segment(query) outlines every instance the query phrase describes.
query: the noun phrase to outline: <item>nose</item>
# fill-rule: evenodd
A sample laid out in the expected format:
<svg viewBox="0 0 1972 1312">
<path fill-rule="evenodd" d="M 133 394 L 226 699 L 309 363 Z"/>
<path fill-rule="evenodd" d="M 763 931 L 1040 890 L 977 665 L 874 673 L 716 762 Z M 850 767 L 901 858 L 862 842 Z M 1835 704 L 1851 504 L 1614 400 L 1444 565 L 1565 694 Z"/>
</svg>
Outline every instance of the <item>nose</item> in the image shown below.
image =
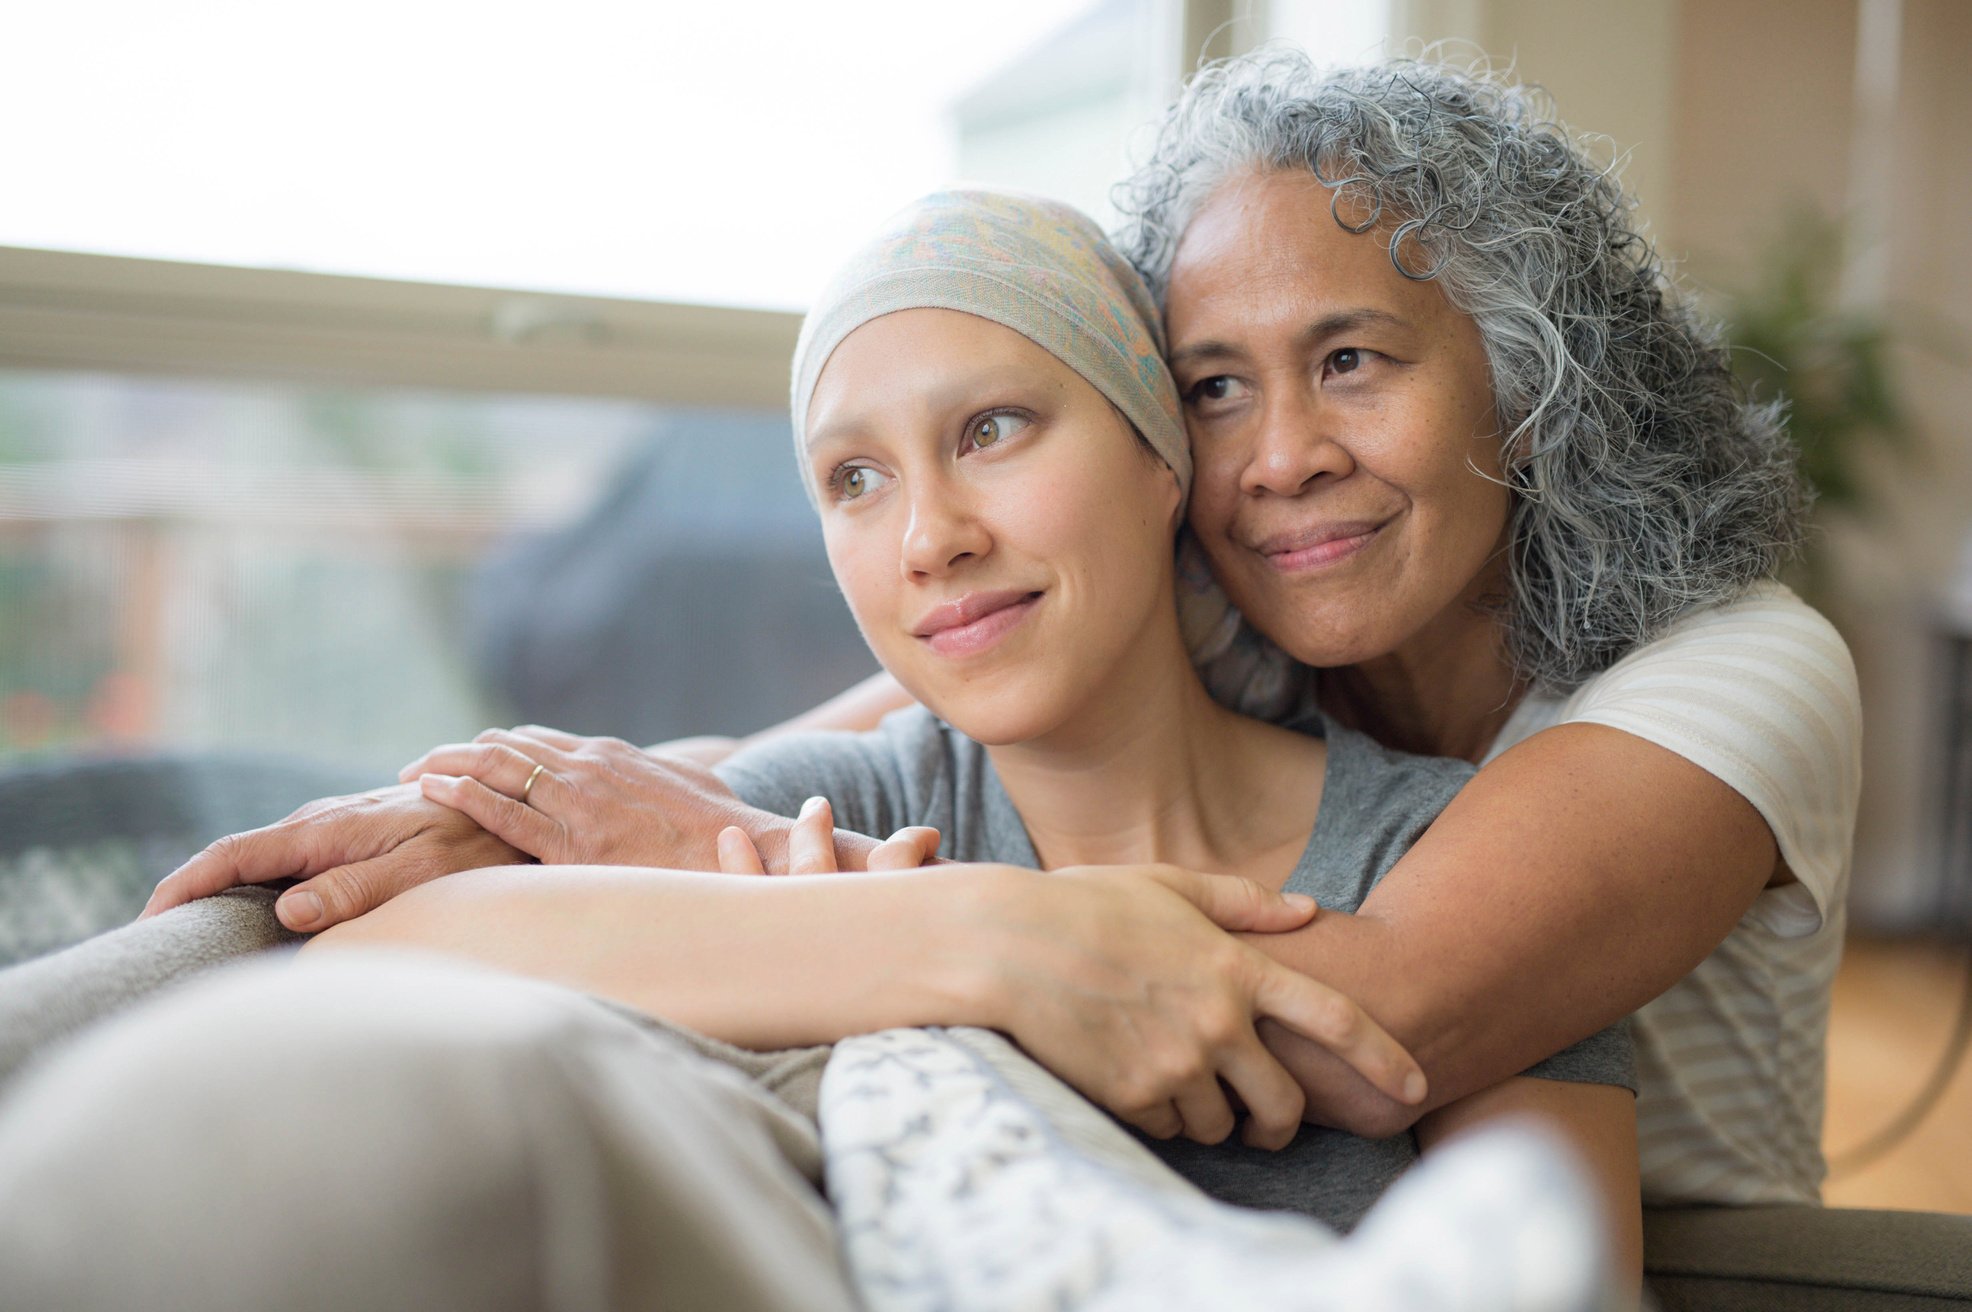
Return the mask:
<svg viewBox="0 0 1972 1312">
<path fill-rule="evenodd" d="M 1254 423 L 1253 439 L 1240 475 L 1240 489 L 1249 495 L 1297 496 L 1322 476 L 1344 477 L 1353 469 L 1353 458 L 1335 430 L 1339 420 L 1332 405 L 1325 406 L 1319 396 L 1306 388 L 1270 388 Z"/>
<path fill-rule="evenodd" d="M 901 573 L 908 580 L 943 577 L 966 561 L 987 554 L 991 548 L 992 537 L 967 498 L 965 491 L 950 480 L 932 479 L 921 482 L 909 495 L 909 513 L 904 532 L 900 563 Z"/>
</svg>

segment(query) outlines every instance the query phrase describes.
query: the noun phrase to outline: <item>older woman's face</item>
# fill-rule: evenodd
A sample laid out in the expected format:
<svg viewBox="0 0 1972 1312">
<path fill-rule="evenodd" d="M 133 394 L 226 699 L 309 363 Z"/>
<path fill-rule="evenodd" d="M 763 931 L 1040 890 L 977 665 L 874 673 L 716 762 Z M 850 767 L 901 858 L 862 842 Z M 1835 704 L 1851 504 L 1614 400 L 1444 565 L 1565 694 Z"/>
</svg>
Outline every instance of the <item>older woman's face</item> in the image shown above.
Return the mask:
<svg viewBox="0 0 1972 1312">
<path fill-rule="evenodd" d="M 964 733 L 989 744 L 1029 741 L 1053 730 L 1115 685 L 1128 661 L 1141 658 L 1146 631 L 1160 622 L 1176 636 L 1170 564 L 1179 494 L 1174 474 L 1143 451 L 1131 427 L 1093 386 L 1051 354 L 1014 330 L 971 315 L 943 309 L 915 309 L 884 315 L 856 329 L 832 352 L 813 393 L 806 421 L 806 452 L 832 568 L 877 659 L 914 695 Z"/>
<path fill-rule="evenodd" d="M 1499 483 L 1499 429 L 1484 349 L 1474 321 L 1451 306 L 1435 283 L 1406 279 L 1391 263 L 1386 232 L 1349 233 L 1330 215 L 1330 192 L 1306 175 L 1270 173 L 1236 179 L 1216 192 L 1182 235 L 1171 274 L 1166 315 L 1174 372 L 1185 403 L 1196 468 L 1189 520 L 1229 596 L 1255 625 L 1303 662 L 1329 667 L 1371 660 L 1432 642 L 1446 621 L 1469 615 L 1465 604 L 1501 586 L 1509 494 Z"/>
</svg>

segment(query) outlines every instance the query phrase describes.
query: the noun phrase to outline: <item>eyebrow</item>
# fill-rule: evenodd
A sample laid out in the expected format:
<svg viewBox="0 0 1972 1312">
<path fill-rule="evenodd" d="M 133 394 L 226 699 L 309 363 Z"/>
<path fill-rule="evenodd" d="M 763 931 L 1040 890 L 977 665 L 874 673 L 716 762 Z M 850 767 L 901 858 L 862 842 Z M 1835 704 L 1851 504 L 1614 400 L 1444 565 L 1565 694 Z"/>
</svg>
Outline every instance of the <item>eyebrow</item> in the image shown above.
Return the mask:
<svg viewBox="0 0 1972 1312">
<path fill-rule="evenodd" d="M 1371 307 L 1357 307 L 1325 315 L 1304 327 L 1297 336 L 1297 343 L 1305 346 L 1339 335 L 1369 327 L 1408 329 L 1411 324 L 1395 314 Z M 1170 355 L 1168 362 L 1173 368 L 1198 359 L 1242 357 L 1247 352 L 1230 342 L 1220 339 L 1207 339 L 1184 346 Z"/>
<path fill-rule="evenodd" d="M 1053 386 L 1052 381 L 1038 377 L 1034 368 L 1028 365 L 995 363 L 981 368 L 946 385 L 930 391 L 927 398 L 931 408 L 938 413 L 950 413 L 977 403 L 980 393 L 1001 390 Z M 864 415 L 856 414 L 838 422 L 826 424 L 807 434 L 802 445 L 804 453 L 820 445 L 842 439 L 861 439 L 867 437 L 870 426 Z"/>
</svg>

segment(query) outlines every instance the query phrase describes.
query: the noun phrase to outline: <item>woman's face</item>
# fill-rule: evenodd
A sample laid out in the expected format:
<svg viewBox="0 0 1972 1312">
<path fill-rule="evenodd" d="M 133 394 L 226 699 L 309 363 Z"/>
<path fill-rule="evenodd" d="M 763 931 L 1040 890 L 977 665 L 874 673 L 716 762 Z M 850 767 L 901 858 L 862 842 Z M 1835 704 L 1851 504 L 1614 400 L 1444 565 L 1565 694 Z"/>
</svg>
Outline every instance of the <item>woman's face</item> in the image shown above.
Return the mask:
<svg viewBox="0 0 1972 1312">
<path fill-rule="evenodd" d="M 1449 304 L 1436 283 L 1408 280 L 1391 264 L 1386 231 L 1350 234 L 1331 217 L 1330 192 L 1306 174 L 1267 173 L 1236 178 L 1214 194 L 1181 236 L 1167 293 L 1167 332 L 1196 462 L 1189 520 L 1230 598 L 1255 625 L 1298 659 L 1320 667 L 1353 664 L 1403 651 L 1470 615 L 1465 604 L 1501 587 L 1509 494 L 1499 483 L 1499 431 L 1485 352 L 1475 323 Z"/>
<path fill-rule="evenodd" d="M 1179 497 L 1175 475 L 1142 448 L 1131 427 L 1094 387 L 1054 356 L 1011 328 L 949 309 L 892 312 L 858 328 L 836 347 L 817 382 L 807 416 L 805 459 L 818 499 L 831 564 L 866 640 L 884 666 L 923 703 L 967 735 L 991 745 L 1027 741 L 1051 731 L 1112 682 L 1158 620 L 1174 627 L 1170 561 Z"/>
</svg>

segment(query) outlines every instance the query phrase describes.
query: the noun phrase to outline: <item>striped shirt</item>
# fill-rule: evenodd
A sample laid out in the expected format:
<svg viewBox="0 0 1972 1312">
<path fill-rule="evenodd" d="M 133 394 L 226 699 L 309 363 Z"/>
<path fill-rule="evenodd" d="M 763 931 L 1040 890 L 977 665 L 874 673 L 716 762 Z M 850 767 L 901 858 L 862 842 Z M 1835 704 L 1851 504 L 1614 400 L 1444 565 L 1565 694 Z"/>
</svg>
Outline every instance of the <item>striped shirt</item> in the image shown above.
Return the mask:
<svg viewBox="0 0 1972 1312">
<path fill-rule="evenodd" d="M 1622 730 L 1679 754 L 1730 785 L 1763 814 L 1797 883 L 1764 890 L 1719 949 L 1636 1017 L 1639 1143 L 1645 1203 L 1816 1203 L 1826 1167 L 1820 1150 L 1829 995 L 1840 954 L 1860 781 L 1860 706 L 1849 650 L 1830 624 L 1785 587 L 1770 582 L 1735 601 L 1686 616 L 1661 635 L 1567 695 L 1525 699 L 1489 751 L 1488 760 L 1543 729 L 1563 723 L 1594 723 Z"/>
</svg>

